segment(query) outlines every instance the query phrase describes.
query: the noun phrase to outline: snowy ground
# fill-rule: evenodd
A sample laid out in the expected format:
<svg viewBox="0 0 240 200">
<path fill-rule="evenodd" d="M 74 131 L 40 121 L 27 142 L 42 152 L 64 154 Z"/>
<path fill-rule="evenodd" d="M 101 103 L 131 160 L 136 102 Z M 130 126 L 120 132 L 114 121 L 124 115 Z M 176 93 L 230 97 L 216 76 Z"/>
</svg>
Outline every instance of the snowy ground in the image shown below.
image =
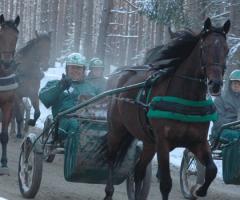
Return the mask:
<svg viewBox="0 0 240 200">
<path fill-rule="evenodd" d="M 49 69 L 46 73 L 45 71 L 45 76 L 42 80 L 41 83 L 41 87 L 43 87 L 47 82 L 51 80 L 60 79 L 62 75 L 62 73 L 65 73 L 65 69 L 60 63 L 56 63 L 55 68 L 49 68 Z M 170 162 L 174 165 L 178 167 L 180 166 L 183 152 L 184 149 L 182 148 L 178 148 L 174 150 L 173 150 L 170 155 Z M 43 128 L 43 123 L 46 118 L 46 116 L 50 114 L 51 113 L 50 109 L 46 109 L 40 102 L 40 106 L 41 114 L 40 118 L 37 122 L 37 127 L 42 128 Z M 216 164 L 218 168 L 218 177 L 222 178 L 222 162 L 220 161 L 215 161 Z M 156 162 L 156 157 L 155 155 L 154 161 Z M 34 111 L 32 110 L 31 110 L 32 112 Z M 33 113 L 32 114 L 33 116 Z"/>
</svg>

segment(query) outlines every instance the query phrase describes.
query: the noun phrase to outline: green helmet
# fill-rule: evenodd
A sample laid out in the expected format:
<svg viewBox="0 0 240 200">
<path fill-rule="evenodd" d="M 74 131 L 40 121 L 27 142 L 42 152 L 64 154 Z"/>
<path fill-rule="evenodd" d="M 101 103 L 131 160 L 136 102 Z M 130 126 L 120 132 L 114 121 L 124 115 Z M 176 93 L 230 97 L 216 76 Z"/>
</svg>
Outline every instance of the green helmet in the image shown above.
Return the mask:
<svg viewBox="0 0 240 200">
<path fill-rule="evenodd" d="M 99 68 L 103 68 L 104 70 L 104 65 L 103 61 L 98 58 L 92 58 L 89 63 L 89 69 L 90 69 L 94 67 Z"/>
<path fill-rule="evenodd" d="M 229 77 L 230 80 L 233 81 L 235 80 L 240 81 L 240 70 L 236 70 L 232 71 Z"/>
<path fill-rule="evenodd" d="M 66 61 L 66 66 L 71 65 L 79 66 L 80 67 L 84 67 L 85 69 L 86 63 L 87 65 L 86 58 L 84 56 L 79 53 L 71 53 L 71 54 L 67 56 Z"/>
</svg>

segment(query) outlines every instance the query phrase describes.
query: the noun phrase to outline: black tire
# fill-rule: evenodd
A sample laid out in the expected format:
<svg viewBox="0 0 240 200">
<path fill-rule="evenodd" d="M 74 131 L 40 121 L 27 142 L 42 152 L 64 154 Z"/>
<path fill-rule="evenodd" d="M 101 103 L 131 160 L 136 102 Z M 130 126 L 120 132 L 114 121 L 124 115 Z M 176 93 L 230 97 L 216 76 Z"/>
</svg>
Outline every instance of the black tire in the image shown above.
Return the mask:
<svg viewBox="0 0 240 200">
<path fill-rule="evenodd" d="M 38 191 L 41 183 L 42 175 L 43 162 L 42 155 L 41 153 L 37 153 L 32 151 L 30 153 L 29 160 L 28 158 L 27 165 L 28 170 L 26 173 L 24 170 L 24 150 L 22 147 L 19 158 L 18 175 L 18 179 L 20 191 L 23 197 L 26 198 L 34 198 Z M 30 183 L 28 183 L 29 179 L 29 173 L 32 177 Z M 32 162 L 30 160 L 31 158 L 33 163 L 31 163 Z"/>
<path fill-rule="evenodd" d="M 194 156 L 191 152 L 186 149 L 185 149 L 181 163 L 180 172 L 180 183 L 181 191 L 184 197 L 184 198 L 194 200 L 197 199 L 191 195 L 191 189 L 194 185 L 198 184 L 202 185 L 204 183 L 205 177 L 205 168 Z"/>
<path fill-rule="evenodd" d="M 152 163 L 149 163 L 148 167 L 147 165 L 146 173 L 145 177 L 143 181 L 143 186 L 141 192 L 141 200 L 147 200 L 148 195 L 150 191 L 152 175 Z M 135 189 L 134 178 L 134 174 L 131 174 L 127 179 L 126 184 L 127 190 L 128 200 L 135 200 Z"/>
</svg>

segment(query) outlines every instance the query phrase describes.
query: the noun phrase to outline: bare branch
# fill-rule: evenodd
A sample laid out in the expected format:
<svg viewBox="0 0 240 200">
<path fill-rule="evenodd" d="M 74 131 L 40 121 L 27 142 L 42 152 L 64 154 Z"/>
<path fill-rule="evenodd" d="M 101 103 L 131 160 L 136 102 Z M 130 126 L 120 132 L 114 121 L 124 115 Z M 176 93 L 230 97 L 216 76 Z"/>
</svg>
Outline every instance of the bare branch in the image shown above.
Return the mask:
<svg viewBox="0 0 240 200">
<path fill-rule="evenodd" d="M 111 12 L 112 13 L 126 14 L 137 14 L 138 11 L 137 10 L 133 11 L 121 10 L 112 9 Z"/>
<path fill-rule="evenodd" d="M 133 4 L 128 0 L 123 0 L 126 2 L 133 7 L 133 8 L 138 10 L 139 8 Z"/>
<path fill-rule="evenodd" d="M 138 38 L 138 35 L 126 35 L 114 34 L 110 34 L 106 36 L 111 37 L 115 37 L 128 38 Z"/>
</svg>

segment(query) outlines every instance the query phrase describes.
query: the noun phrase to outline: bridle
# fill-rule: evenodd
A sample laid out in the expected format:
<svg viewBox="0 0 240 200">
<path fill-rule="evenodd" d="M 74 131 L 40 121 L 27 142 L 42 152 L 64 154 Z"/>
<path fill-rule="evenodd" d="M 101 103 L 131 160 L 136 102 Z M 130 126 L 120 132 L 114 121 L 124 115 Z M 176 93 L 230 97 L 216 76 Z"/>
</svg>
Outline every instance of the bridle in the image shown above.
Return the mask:
<svg viewBox="0 0 240 200">
<path fill-rule="evenodd" d="M 226 41 L 226 34 L 217 30 L 209 30 L 207 29 L 202 31 L 199 36 L 200 38 L 200 67 L 203 73 L 203 78 L 198 78 L 185 75 L 179 75 L 175 74 L 174 76 L 188 80 L 197 82 L 202 83 L 206 85 L 207 85 L 207 74 L 206 70 L 207 66 L 216 66 L 222 68 L 223 68 L 223 74 L 226 68 L 226 64 L 222 64 L 218 62 L 209 63 L 204 61 L 203 55 L 206 55 L 206 53 L 204 53 L 204 43 L 205 39 L 210 33 L 214 33 L 221 34 L 225 39 Z"/>
</svg>

